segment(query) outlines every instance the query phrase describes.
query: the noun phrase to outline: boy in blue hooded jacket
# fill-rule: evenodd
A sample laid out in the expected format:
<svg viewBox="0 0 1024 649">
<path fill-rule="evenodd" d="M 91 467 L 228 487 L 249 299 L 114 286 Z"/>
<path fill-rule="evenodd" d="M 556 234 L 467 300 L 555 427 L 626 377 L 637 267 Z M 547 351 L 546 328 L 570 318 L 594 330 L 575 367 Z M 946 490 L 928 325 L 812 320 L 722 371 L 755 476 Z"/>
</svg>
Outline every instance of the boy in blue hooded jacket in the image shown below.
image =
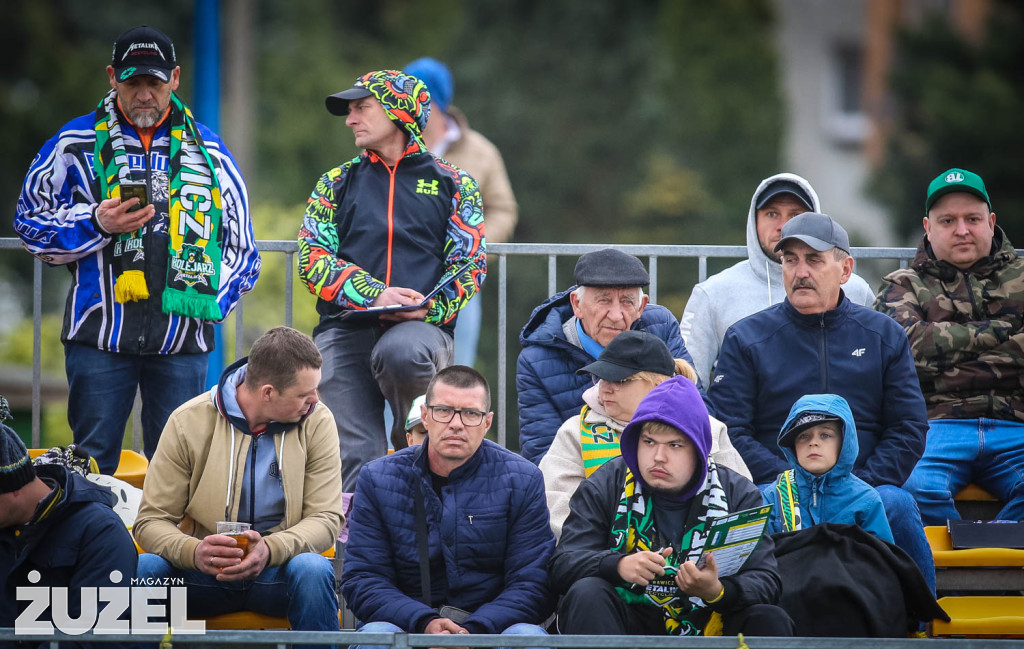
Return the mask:
<svg viewBox="0 0 1024 649">
<path fill-rule="evenodd" d="M 793 468 L 780 474 L 774 483 L 761 487 L 764 503 L 775 505 L 768 526 L 769 533 L 794 531 L 825 522 L 857 525 L 880 539 L 892 543 L 893 539 L 880 496 L 870 485 L 851 473 L 859 451 L 858 437 L 851 409 L 843 397 L 833 394 L 804 395 L 793 405 L 778 438 L 778 445 Z"/>
</svg>

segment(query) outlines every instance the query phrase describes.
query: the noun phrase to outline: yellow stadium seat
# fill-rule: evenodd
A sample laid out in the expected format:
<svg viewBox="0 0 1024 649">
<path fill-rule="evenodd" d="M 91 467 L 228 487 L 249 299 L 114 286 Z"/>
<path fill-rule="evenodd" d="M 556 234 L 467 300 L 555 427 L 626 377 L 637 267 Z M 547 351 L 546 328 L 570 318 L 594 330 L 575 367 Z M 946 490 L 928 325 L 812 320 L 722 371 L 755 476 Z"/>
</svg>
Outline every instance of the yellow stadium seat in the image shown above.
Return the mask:
<svg viewBox="0 0 1024 649">
<path fill-rule="evenodd" d="M 968 501 L 997 501 L 998 499 L 980 487 L 974 484 L 969 484 L 955 496 L 955 500 Z"/>
<path fill-rule="evenodd" d="M 930 636 L 998 637 L 1024 637 L 1024 597 L 972 596 L 963 597 L 943 597 L 937 601 L 951 619 L 950 623 L 936 619 L 931 623 Z"/>
<path fill-rule="evenodd" d="M 951 540 L 948 530 L 945 526 L 925 526 L 925 531 L 937 568 L 968 567 L 1024 567 L 1024 550 L 1001 548 L 953 549 Z"/>
</svg>

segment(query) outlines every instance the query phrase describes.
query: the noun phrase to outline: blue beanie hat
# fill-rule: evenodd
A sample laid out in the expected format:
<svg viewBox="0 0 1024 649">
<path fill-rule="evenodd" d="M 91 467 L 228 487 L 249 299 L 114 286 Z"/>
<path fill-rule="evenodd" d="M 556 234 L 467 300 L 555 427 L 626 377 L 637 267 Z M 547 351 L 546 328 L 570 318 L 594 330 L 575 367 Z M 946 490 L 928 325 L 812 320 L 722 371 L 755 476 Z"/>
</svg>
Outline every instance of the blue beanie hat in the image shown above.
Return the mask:
<svg viewBox="0 0 1024 649">
<path fill-rule="evenodd" d="M 35 478 L 35 472 L 27 449 L 15 431 L 1 422 L 10 417 L 7 400 L 0 396 L 0 493 L 9 493 L 19 490 Z"/>
<path fill-rule="evenodd" d="M 637 450 L 640 433 L 645 422 L 658 420 L 679 430 L 694 443 L 697 456 L 695 475 L 676 500 L 683 501 L 693 497 L 704 484 L 707 474 L 707 459 L 712 445 L 710 424 L 707 409 L 699 392 L 693 382 L 682 376 L 675 376 L 655 387 L 640 403 L 630 422 L 620 435 L 621 456 L 640 485 L 647 486 L 638 467 Z"/>
<path fill-rule="evenodd" d="M 443 63 L 433 58 L 423 57 L 405 65 L 403 72 L 418 78 L 426 84 L 433 103 L 441 112 L 446 112 L 452 98 L 454 90 L 454 83 L 452 75 L 448 67 Z"/>
</svg>

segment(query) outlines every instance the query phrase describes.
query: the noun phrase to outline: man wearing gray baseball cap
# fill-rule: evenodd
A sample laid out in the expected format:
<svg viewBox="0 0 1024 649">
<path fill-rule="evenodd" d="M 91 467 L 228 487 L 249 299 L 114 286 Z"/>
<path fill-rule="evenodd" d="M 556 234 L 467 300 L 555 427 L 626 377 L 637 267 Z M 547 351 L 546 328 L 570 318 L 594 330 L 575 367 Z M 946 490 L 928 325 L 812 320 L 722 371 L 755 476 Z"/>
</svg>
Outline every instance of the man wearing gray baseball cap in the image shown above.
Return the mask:
<svg viewBox="0 0 1024 649">
<path fill-rule="evenodd" d="M 934 565 L 915 501 L 902 487 L 923 451 L 928 427 L 925 406 L 905 331 L 889 317 L 850 301 L 842 290 L 854 267 L 848 235 L 842 226 L 826 215 L 809 211 L 793 218 L 783 227 L 779 243 L 786 300 L 734 324 L 726 333 L 716 374 L 708 393 L 715 415 L 727 425 L 731 440 L 744 459 L 756 484 L 764 484 L 789 468 L 776 441 L 791 406 L 806 393 L 834 393 L 847 399 L 856 420 L 860 451 L 852 473 L 877 489 L 883 502 L 896 544 L 913 558 L 934 592 Z"/>
</svg>

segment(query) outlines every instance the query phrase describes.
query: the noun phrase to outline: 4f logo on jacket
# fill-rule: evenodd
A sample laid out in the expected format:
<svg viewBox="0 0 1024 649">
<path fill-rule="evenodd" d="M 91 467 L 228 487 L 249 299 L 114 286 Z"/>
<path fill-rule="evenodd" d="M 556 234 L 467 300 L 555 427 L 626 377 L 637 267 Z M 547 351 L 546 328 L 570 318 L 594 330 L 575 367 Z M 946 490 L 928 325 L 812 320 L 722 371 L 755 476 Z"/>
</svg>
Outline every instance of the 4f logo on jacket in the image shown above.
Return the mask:
<svg viewBox="0 0 1024 649">
<path fill-rule="evenodd" d="M 428 181 L 424 179 L 417 179 L 416 193 L 434 196 L 439 195 L 439 181 L 435 179 L 435 180 Z"/>
<path fill-rule="evenodd" d="M 863 348 L 858 348 L 853 351 L 851 355 L 855 357 L 860 357 L 864 355 L 867 349 Z"/>
</svg>

